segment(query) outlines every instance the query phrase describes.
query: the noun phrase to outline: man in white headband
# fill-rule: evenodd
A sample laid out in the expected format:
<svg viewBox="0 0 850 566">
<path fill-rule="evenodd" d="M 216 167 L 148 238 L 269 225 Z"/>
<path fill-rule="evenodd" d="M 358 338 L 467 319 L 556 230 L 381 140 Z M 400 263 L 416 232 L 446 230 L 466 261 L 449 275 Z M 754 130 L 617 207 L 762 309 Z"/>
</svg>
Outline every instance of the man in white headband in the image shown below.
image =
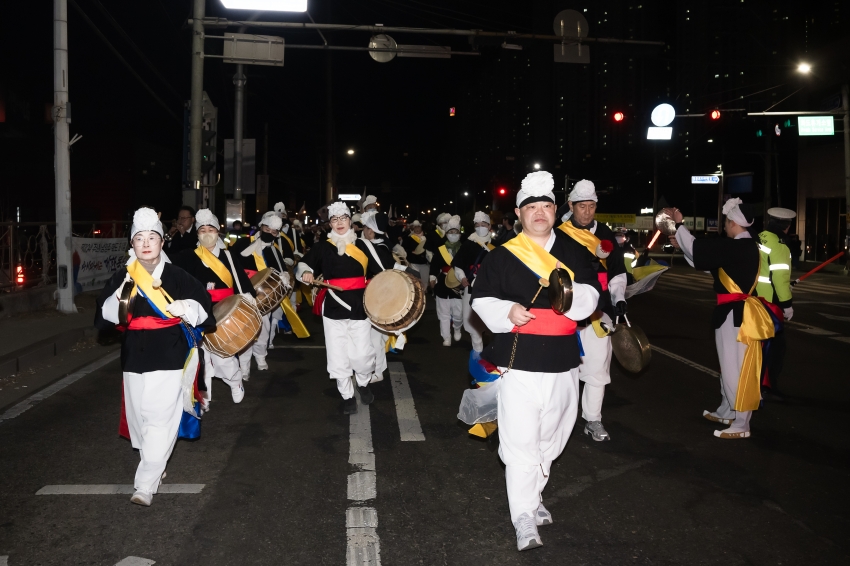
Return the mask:
<svg viewBox="0 0 850 566">
<path fill-rule="evenodd" d="M 189 439 L 200 436 L 200 423 L 197 416 L 183 410 L 197 411 L 200 407 L 192 392 L 196 385 L 198 365 L 197 343 L 200 339 L 200 325 L 215 327 L 210 296 L 198 281 L 179 267 L 173 266 L 163 251 L 163 229 L 156 212 L 149 208 L 141 208 L 135 212 L 130 234 L 131 245 L 130 258 L 125 267 L 118 270 L 103 290 L 98 300 L 95 315 L 95 325 L 103 329 L 120 324 L 125 331 L 122 337 L 123 404 L 122 409 L 127 423 L 122 419 L 120 433 L 130 439 L 133 447 L 139 450 L 140 462 L 135 475 L 132 503 L 149 506 L 160 484 L 183 421 L 183 429 Z M 131 289 L 129 304 L 125 303 L 128 320 L 119 320 L 120 303 L 124 289 Z"/>
<path fill-rule="evenodd" d="M 735 198 L 725 202 L 722 211 L 725 216 L 724 227 L 727 237 L 695 239 L 684 225 L 682 212 L 675 208 L 663 210 L 676 222 L 676 235 L 669 238 L 672 244 L 682 249 L 689 264 L 701 271 L 710 271 L 714 279 L 714 289 L 717 294 L 717 301 L 712 318 L 721 373 L 721 404 L 714 412 L 704 411 L 703 416 L 709 421 L 729 426 L 724 430 L 714 430 L 714 436 L 724 439 L 741 439 L 750 437 L 750 420 L 753 410 L 759 409 L 762 340 L 773 338 L 774 326 L 766 306 L 753 296 L 760 267 L 758 242 L 752 238 L 746 228 L 753 223 L 740 208 L 741 199 Z"/>
<path fill-rule="evenodd" d="M 584 248 L 586 256 L 593 266 L 602 288 L 599 307 L 588 320 L 579 322 L 579 332 L 584 354 L 578 377 L 584 384 L 581 400 L 582 416 L 586 421 L 584 432 L 596 441 L 606 441 L 611 439 L 602 422 L 602 408 L 606 384 L 611 382 L 610 369 L 612 354 L 611 339 L 603 324 L 609 329 L 613 327 L 612 321 L 616 317 L 625 317 L 627 310 L 625 292 L 628 282 L 623 249 L 617 243 L 613 232 L 606 224 L 595 221 L 598 198 L 593 183 L 587 180 L 580 180 L 569 194 L 567 206 L 562 206 L 558 212 L 564 222 L 559 227 L 558 233 L 562 237 L 568 237 Z"/>
<path fill-rule="evenodd" d="M 491 242 L 492 235 L 490 217 L 486 212 L 476 211 L 473 219 L 475 232 L 469 235 L 453 258 L 452 265 L 456 277 L 461 283 L 463 290 L 462 306 L 463 326 L 470 335 L 472 344 L 472 349 L 480 354 L 483 349 L 483 335 L 484 325 L 478 315 L 473 312 L 470 300 L 470 290 L 480 265 L 491 250 L 495 247 Z"/>
<path fill-rule="evenodd" d="M 429 289 L 429 266 L 426 251 L 426 246 L 430 238 L 435 236 L 426 236 L 420 221 L 416 220 L 410 224 L 410 233 L 405 236 L 401 244 L 406 253 L 406 257 L 410 267 L 418 272 L 424 289 Z"/>
<path fill-rule="evenodd" d="M 377 198 L 373 195 L 367 195 L 364 200 L 361 207 L 361 214 L 370 211 L 377 211 L 378 207 Z"/>
<path fill-rule="evenodd" d="M 439 246 L 430 264 L 430 285 L 434 292 L 437 315 L 440 326 L 440 333 L 443 340 L 443 346 L 451 346 L 452 340 L 452 328 L 455 342 L 461 340 L 461 330 L 463 318 L 462 295 L 462 287 L 451 266 L 455 255 L 459 250 L 461 245 L 460 236 L 460 216 L 450 216 L 445 225 L 446 243 Z"/>
<path fill-rule="evenodd" d="M 199 242 L 195 250 L 185 250 L 174 258 L 174 264 L 182 268 L 204 285 L 211 298 L 213 306 L 236 292 L 240 294 L 251 303 L 255 302 L 256 293 L 242 265 L 240 256 L 225 249 L 219 234 L 220 225 L 216 216 L 208 209 L 202 209 L 197 212 L 195 225 Z M 204 342 L 204 382 L 207 390 L 203 393 L 202 406 L 204 412 L 208 411 L 212 397 L 212 377 L 220 377 L 230 388 L 234 403 L 240 403 L 244 397 L 243 379 L 238 356 L 222 357 L 210 350 Z"/>
<path fill-rule="evenodd" d="M 359 239 L 351 228 L 351 216 L 347 205 L 342 202 L 335 202 L 328 206 L 331 229 L 327 240 L 317 241 L 296 267 L 296 278 L 306 284 L 311 285 L 316 277 L 323 275 L 327 283 L 343 288 L 343 292 L 322 287 L 314 303 L 314 314 L 322 316 L 326 347 L 328 373 L 330 378 L 336 380 L 338 389 L 344 401 L 343 414 L 352 414 L 358 412 L 351 376 L 354 372 L 361 403 L 370 404 L 375 398 L 368 386 L 375 372 L 376 355 L 372 343 L 370 334 L 371 324 L 367 319 L 363 304 L 363 299 L 367 277 L 371 277 L 384 270 L 374 259 L 364 241 Z"/>
<path fill-rule="evenodd" d="M 539 547 L 542 543 L 537 527 L 552 524 L 552 516 L 542 504 L 542 492 L 549 478 L 552 463 L 562 452 L 576 419 L 578 388 L 577 368 L 581 362 L 575 322 L 588 317 L 597 307 L 600 286 L 595 273 L 581 249 L 554 234 L 555 214 L 554 182 L 551 173 L 540 171 L 526 177 L 518 194 L 516 211 L 524 229 L 514 238 L 487 254 L 476 275 L 472 291 L 472 307 L 493 334 L 493 340 L 483 351 L 481 358 L 498 367 L 503 376 L 479 391 L 493 393 L 497 386 L 499 454 L 506 467 L 505 475 L 511 519 L 516 531 L 517 547 L 520 551 Z M 551 272 L 558 267 L 566 269 L 572 282 L 573 297 L 571 306 L 564 316 L 552 310 L 547 291 L 541 292 L 540 280 L 549 278 Z"/>
</svg>

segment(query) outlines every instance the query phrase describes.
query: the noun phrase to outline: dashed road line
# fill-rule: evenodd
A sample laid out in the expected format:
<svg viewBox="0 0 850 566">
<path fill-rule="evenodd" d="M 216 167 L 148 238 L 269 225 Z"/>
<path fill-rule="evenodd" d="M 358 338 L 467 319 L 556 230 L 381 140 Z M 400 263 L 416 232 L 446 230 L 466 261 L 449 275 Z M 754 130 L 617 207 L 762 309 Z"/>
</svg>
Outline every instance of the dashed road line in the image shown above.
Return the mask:
<svg viewBox="0 0 850 566">
<path fill-rule="evenodd" d="M 846 316 L 834 315 L 826 313 L 817 313 L 824 317 L 831 320 L 842 321 L 850 321 L 850 316 Z"/>
<path fill-rule="evenodd" d="M 358 412 L 349 416 L 349 462 L 356 471 L 349 475 L 347 481 L 347 498 L 352 502 L 346 512 L 346 533 L 347 537 L 346 560 L 347 566 L 380 566 L 380 543 L 377 531 L 377 510 L 372 507 L 361 507 L 362 502 L 377 498 L 375 461 L 371 430 L 370 410 L 369 405 L 363 405 L 360 401 L 359 393 L 355 390 L 355 396 L 358 401 Z"/>
<path fill-rule="evenodd" d="M 0 566 L 8 566 L 8 555 L 3 555 L 5 556 L 0 556 Z"/>
<path fill-rule="evenodd" d="M 133 494 L 135 490 L 134 486 L 129 484 L 100 484 L 88 485 L 72 484 L 70 485 L 48 485 L 38 490 L 35 495 L 100 495 Z M 206 484 L 161 484 L 158 489 L 158 494 L 200 494 Z"/>
<path fill-rule="evenodd" d="M 399 362 L 392 362 L 388 365 L 400 432 L 401 441 L 424 441 L 425 439 L 411 393 L 403 363 Z"/>
<path fill-rule="evenodd" d="M 96 370 L 119 358 L 121 351 L 115 351 L 75 372 L 70 374 L 48 387 L 32 395 L 9 409 L 0 416 L 0 425 L 5 421 L 16 417 L 28 410 L 35 404 L 44 400 Z"/>
<path fill-rule="evenodd" d="M 850 337 L 847 337 L 839 336 L 837 337 L 831 337 L 831 339 L 847 343 L 850 343 Z"/>
<path fill-rule="evenodd" d="M 658 347 L 652 344 L 651 349 L 664 355 L 674 359 L 711 376 L 716 378 L 720 378 L 720 373 L 669 351 Z"/>
<path fill-rule="evenodd" d="M 139 557 L 129 556 L 120 561 L 114 566 L 150 566 L 156 563 L 154 560 Z"/>
</svg>

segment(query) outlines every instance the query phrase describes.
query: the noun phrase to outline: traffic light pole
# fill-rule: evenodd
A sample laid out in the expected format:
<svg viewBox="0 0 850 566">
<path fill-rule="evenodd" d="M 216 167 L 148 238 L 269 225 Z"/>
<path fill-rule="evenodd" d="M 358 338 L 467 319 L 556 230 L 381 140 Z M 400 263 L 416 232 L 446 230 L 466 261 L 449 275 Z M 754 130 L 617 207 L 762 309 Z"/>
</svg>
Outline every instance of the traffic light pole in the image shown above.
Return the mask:
<svg viewBox="0 0 850 566">
<path fill-rule="evenodd" d="M 844 112 L 843 119 L 844 162 L 845 164 L 845 222 L 846 227 L 845 240 L 845 250 L 850 250 L 850 86 L 845 83 L 842 87 L 842 108 Z M 850 259 L 845 263 L 845 274 L 850 273 Z"/>
<path fill-rule="evenodd" d="M 192 189 L 200 189 L 202 174 L 201 167 L 202 155 L 203 101 L 203 68 L 204 32 L 203 19 L 205 15 L 205 0 L 194 0 L 193 4 L 192 41 L 192 57 L 190 111 L 190 134 L 189 147 L 190 155 L 189 180 Z M 192 206 L 196 206 L 197 202 L 187 203 Z"/>
<path fill-rule="evenodd" d="M 237 64 L 237 69 L 232 82 L 235 86 L 234 146 L 234 199 L 242 201 L 242 182 L 243 164 L 242 160 L 243 144 L 243 131 L 244 93 L 246 81 L 242 64 Z"/>
<path fill-rule="evenodd" d="M 56 236 L 55 242 L 57 269 L 57 291 L 58 299 L 57 310 L 68 314 L 77 312 L 73 297 L 72 242 L 71 221 L 70 166 L 68 117 L 68 87 L 67 0 L 54 0 L 53 30 L 54 34 L 54 93 L 53 116 L 54 125 Z M 48 269 L 48 265 L 42 265 L 44 270 Z"/>
</svg>

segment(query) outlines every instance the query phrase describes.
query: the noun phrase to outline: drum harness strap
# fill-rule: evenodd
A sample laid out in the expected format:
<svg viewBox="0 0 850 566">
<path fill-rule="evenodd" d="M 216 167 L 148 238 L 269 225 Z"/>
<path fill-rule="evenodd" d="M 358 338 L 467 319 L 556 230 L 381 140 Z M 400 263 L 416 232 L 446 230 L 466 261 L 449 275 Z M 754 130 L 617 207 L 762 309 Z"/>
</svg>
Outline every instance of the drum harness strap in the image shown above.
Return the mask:
<svg viewBox="0 0 850 566">
<path fill-rule="evenodd" d="M 228 250 L 222 250 L 226 256 L 228 260 L 229 264 L 231 268 L 231 271 L 234 275 L 234 281 L 239 292 L 241 294 L 243 293 L 237 272 L 233 262 L 230 254 Z"/>
</svg>

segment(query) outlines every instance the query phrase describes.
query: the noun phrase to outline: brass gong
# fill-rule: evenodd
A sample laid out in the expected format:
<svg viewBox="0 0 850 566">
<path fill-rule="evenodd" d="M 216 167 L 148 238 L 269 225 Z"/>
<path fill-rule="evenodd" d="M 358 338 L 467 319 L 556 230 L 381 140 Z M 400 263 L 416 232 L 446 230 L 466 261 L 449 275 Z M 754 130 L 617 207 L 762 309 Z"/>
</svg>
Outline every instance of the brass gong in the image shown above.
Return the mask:
<svg viewBox="0 0 850 566">
<path fill-rule="evenodd" d="M 132 311 L 136 296 L 132 294 L 135 284 L 133 281 L 129 281 L 124 284 L 119 301 L 118 314 L 119 324 L 126 327 L 129 323 L 129 316 Z"/>
<path fill-rule="evenodd" d="M 638 373 L 647 367 L 651 360 L 651 348 L 646 334 L 638 327 L 630 325 L 628 319 L 624 316 L 626 322 L 615 324 L 610 335 L 613 352 L 620 364 L 628 371 L 632 373 Z"/>
<path fill-rule="evenodd" d="M 549 275 L 548 296 L 551 307 L 554 311 L 563 314 L 570 310 L 573 299 L 573 294 L 572 281 L 568 271 L 562 268 L 555 268 Z"/>
</svg>

